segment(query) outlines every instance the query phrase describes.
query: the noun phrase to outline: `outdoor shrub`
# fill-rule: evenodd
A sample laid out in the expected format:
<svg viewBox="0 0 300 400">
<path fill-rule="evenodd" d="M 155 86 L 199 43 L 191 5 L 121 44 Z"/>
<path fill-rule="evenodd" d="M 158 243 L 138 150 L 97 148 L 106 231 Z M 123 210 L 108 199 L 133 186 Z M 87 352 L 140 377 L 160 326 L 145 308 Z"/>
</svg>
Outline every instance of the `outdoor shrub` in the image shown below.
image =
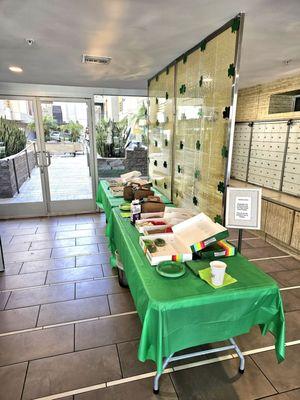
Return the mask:
<svg viewBox="0 0 300 400">
<path fill-rule="evenodd" d="M 103 157 L 125 157 L 125 145 L 127 137 L 125 131 L 127 127 L 127 120 L 126 118 L 121 121 L 117 122 L 110 120 L 108 121 L 102 118 L 96 126 L 96 146 L 98 154 Z"/>
<path fill-rule="evenodd" d="M 0 142 L 2 142 L 5 147 L 5 151 L 0 157 L 2 158 L 10 156 L 15 154 L 23 150 L 26 146 L 26 136 L 24 130 L 22 129 L 13 121 L 8 120 L 1 117 L 0 120 Z"/>
</svg>

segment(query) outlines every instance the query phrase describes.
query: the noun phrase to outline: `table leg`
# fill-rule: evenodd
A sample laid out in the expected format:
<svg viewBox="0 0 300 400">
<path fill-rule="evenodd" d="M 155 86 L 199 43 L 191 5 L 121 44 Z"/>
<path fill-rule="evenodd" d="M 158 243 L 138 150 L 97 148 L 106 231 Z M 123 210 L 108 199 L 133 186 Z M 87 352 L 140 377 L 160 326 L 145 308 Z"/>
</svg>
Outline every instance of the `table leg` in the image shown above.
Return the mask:
<svg viewBox="0 0 300 400">
<path fill-rule="evenodd" d="M 162 368 L 162 372 L 160 373 L 157 372 L 154 379 L 153 388 L 153 392 L 154 394 L 158 394 L 159 392 L 159 380 L 161 376 L 163 371 L 167 366 L 170 361 L 171 357 L 172 359 L 173 354 L 172 354 L 164 360 Z"/>
<path fill-rule="evenodd" d="M 237 345 L 234 339 L 232 338 L 229 339 L 229 340 L 232 344 L 234 348 L 240 359 L 239 371 L 242 375 L 244 373 L 245 367 L 245 359 L 241 351 Z"/>
</svg>

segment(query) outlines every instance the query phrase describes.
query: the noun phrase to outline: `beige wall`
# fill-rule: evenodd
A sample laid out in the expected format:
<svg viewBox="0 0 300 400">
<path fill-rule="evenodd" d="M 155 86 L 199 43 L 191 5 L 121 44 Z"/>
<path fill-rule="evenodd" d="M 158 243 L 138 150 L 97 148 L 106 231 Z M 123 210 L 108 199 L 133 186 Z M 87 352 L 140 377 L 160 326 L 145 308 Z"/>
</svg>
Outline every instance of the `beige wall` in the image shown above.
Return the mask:
<svg viewBox="0 0 300 400">
<path fill-rule="evenodd" d="M 300 118 L 300 112 L 279 113 L 273 114 L 268 114 L 270 97 L 272 94 L 295 90 L 300 90 L 300 75 L 298 74 L 286 78 L 277 80 L 266 84 L 258 85 L 240 90 L 238 94 L 238 99 L 236 121 L 270 120 L 288 118 Z"/>
</svg>

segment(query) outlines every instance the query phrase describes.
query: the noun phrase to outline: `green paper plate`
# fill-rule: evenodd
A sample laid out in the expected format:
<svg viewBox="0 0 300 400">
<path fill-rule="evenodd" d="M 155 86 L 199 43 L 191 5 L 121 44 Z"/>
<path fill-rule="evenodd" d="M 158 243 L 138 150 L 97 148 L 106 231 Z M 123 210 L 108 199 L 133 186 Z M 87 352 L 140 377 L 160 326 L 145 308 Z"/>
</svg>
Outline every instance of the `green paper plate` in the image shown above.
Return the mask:
<svg viewBox="0 0 300 400">
<path fill-rule="evenodd" d="M 173 261 L 166 261 L 159 263 L 156 268 L 157 273 L 164 277 L 171 278 L 176 278 L 180 277 L 184 275 L 186 271 L 186 268 L 184 264 L 179 262 Z"/>
<path fill-rule="evenodd" d="M 123 203 L 119 205 L 119 209 L 123 211 L 130 211 L 131 205 L 130 203 Z"/>
</svg>

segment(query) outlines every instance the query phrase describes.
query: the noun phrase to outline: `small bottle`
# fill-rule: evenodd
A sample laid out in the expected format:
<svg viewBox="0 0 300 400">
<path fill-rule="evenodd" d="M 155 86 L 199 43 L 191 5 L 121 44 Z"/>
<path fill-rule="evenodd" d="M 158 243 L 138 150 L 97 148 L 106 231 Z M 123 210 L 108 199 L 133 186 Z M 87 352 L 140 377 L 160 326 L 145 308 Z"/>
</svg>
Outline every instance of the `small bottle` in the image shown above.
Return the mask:
<svg viewBox="0 0 300 400">
<path fill-rule="evenodd" d="M 141 216 L 141 205 L 139 200 L 133 200 L 131 203 L 131 224 L 134 225 L 135 225 L 136 220 L 139 220 Z"/>
</svg>

